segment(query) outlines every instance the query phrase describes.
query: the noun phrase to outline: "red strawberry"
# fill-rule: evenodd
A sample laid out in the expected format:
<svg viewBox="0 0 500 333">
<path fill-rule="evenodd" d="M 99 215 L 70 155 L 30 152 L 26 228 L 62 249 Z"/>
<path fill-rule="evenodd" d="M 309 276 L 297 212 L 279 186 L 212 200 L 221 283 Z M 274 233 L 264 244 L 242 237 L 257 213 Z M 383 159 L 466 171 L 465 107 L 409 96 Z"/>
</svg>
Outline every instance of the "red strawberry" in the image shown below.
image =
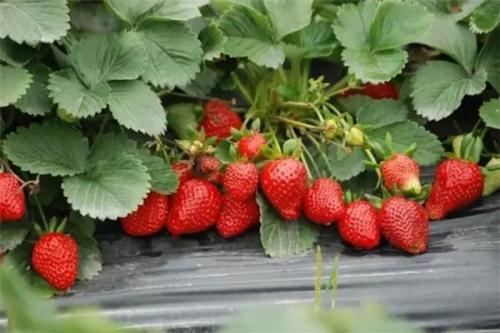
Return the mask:
<svg viewBox="0 0 500 333">
<path fill-rule="evenodd" d="M 164 228 L 168 214 L 168 196 L 154 192 L 150 192 L 142 205 L 140 205 L 136 211 L 128 215 L 124 218 L 120 219 L 121 225 L 127 235 L 134 236 L 148 236 L 156 233 L 160 231 Z"/>
<path fill-rule="evenodd" d="M 207 174 L 212 172 L 217 171 L 220 169 L 222 163 L 221 162 L 218 158 L 211 156 L 201 156 L 198 161 L 198 165 L 199 169 L 202 174 Z"/>
<path fill-rule="evenodd" d="M 223 182 L 224 177 L 224 173 L 220 171 L 214 171 L 204 177 L 207 181 L 215 185 L 221 185 Z"/>
<path fill-rule="evenodd" d="M 319 178 L 314 181 L 312 186 L 307 190 L 303 198 L 302 206 L 305 216 L 312 221 L 319 224 L 328 225 L 339 219 L 344 214 L 344 209 L 343 192 L 341 186 L 336 181 L 326 178 Z"/>
<path fill-rule="evenodd" d="M 416 254 L 423 253 L 427 250 L 427 246 L 429 234 L 429 226 L 427 214 L 424 208 L 414 201 L 400 197 L 392 197 L 384 201 L 379 213 L 379 217 L 382 233 L 392 246 L 412 254 Z"/>
<path fill-rule="evenodd" d="M 261 174 L 261 187 L 265 195 L 270 202 L 281 216 L 286 220 L 295 220 L 299 218 L 300 214 L 302 198 L 307 189 L 307 177 L 305 168 L 303 164 L 297 160 L 292 158 L 285 158 L 274 160 L 267 163 L 264 167 Z"/>
<path fill-rule="evenodd" d="M 188 234 L 202 232 L 214 225 L 220 213 L 222 200 L 220 194 L 215 186 L 207 181 L 202 179 L 192 179 L 181 185 L 172 199 L 170 212 L 167 221 L 167 228 L 172 235 L 177 236 L 183 234 Z"/>
<path fill-rule="evenodd" d="M 52 232 L 44 235 L 36 242 L 33 248 L 31 260 L 34 270 L 50 284 L 54 288 L 60 290 L 65 290 L 73 286 L 78 275 L 79 257 L 77 242 L 71 236 L 58 232 Z"/>
<path fill-rule="evenodd" d="M 250 135 L 243 138 L 239 140 L 238 145 L 238 150 L 240 155 L 247 158 L 250 161 L 259 156 L 262 148 L 267 142 L 265 138 L 262 134 L 258 133 L 254 133 Z"/>
<path fill-rule="evenodd" d="M 352 202 L 347 207 L 344 214 L 337 224 L 341 238 L 346 242 L 357 248 L 365 250 L 371 250 L 379 245 L 381 237 L 380 225 L 377 211 L 368 201 L 362 200 Z"/>
<path fill-rule="evenodd" d="M 242 201 L 254 196 L 258 186 L 258 170 L 255 164 L 252 163 L 236 162 L 229 165 L 226 170 L 223 180 L 223 185 L 226 191 L 233 197 L 238 200 Z"/>
<path fill-rule="evenodd" d="M 172 169 L 177 175 L 179 179 L 179 185 L 181 185 L 194 177 L 193 172 L 193 167 L 192 162 L 188 161 L 181 160 L 181 161 L 174 162 L 172 165 Z"/>
<path fill-rule="evenodd" d="M 259 207 L 254 197 L 241 201 L 236 199 L 227 193 L 223 198 L 223 203 L 220 215 L 216 223 L 216 227 L 220 235 L 225 238 L 228 238 L 240 235 L 252 226 L 259 223 L 260 212 Z"/>
<path fill-rule="evenodd" d="M 417 194 L 421 191 L 421 186 L 419 178 L 420 176 L 420 167 L 415 161 L 406 155 L 397 153 L 392 156 L 381 164 L 381 171 L 384 185 L 387 189 L 397 193 L 401 191 L 404 193 L 412 193 Z"/>
<path fill-rule="evenodd" d="M 13 175 L 9 173 L 0 173 L 0 222 L 3 222 L 7 220 L 20 220 L 25 214 L 25 199 L 24 194 L 21 188 L 21 184 L 17 178 Z"/>
<path fill-rule="evenodd" d="M 430 195 L 425 204 L 425 207 L 431 220 L 438 220 L 443 218 L 450 213 L 469 205 L 481 197 L 484 184 L 484 178 L 478 165 L 472 162 L 463 160 L 449 159 L 440 163 L 436 169 L 435 178 Z"/>
<path fill-rule="evenodd" d="M 205 104 L 204 111 L 204 117 L 202 123 L 202 127 L 208 137 L 216 137 L 220 139 L 228 138 L 231 134 L 231 128 L 240 129 L 242 125 L 242 122 L 239 116 L 225 103 L 219 100 L 211 100 Z"/>
<path fill-rule="evenodd" d="M 365 95 L 370 97 L 374 99 L 399 99 L 399 94 L 398 89 L 393 83 L 389 82 L 378 84 L 371 84 L 369 83 L 363 86 L 362 89 L 358 89 L 349 90 L 341 95 L 343 96 L 356 95 Z"/>
</svg>

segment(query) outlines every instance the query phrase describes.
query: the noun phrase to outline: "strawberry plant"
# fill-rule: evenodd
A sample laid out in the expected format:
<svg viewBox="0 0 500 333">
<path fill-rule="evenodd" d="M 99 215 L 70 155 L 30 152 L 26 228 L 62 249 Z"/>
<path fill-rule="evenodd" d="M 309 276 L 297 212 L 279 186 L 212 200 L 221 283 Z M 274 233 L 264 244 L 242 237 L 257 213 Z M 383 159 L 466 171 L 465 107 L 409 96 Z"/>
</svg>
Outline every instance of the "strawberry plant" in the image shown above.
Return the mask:
<svg viewBox="0 0 500 333">
<path fill-rule="evenodd" d="M 321 226 L 336 227 L 346 244 L 365 251 L 378 246 L 383 236 L 395 247 L 413 254 L 424 252 L 428 245 L 428 219 L 440 219 L 499 189 L 500 71 L 500 19 L 497 1 L 352 0 L 273 0 L 119 1 L 85 2 L 60 0 L 4 1 L 0 7 L 0 158 L 0 252 L 12 258 L 32 282 L 53 293 L 52 272 L 45 273 L 43 268 L 62 258 L 49 255 L 36 258 L 33 244 L 54 233 L 77 243 L 77 280 L 93 279 L 101 269 L 101 255 L 94 233 L 104 223 L 117 223 L 127 235 L 143 237 L 168 231 L 174 237 L 216 229 L 223 238 L 236 237 L 257 225 L 265 254 L 273 257 L 295 255 L 309 251 L 317 241 Z M 434 184 L 421 183 L 420 168 L 438 165 Z"/>
</svg>

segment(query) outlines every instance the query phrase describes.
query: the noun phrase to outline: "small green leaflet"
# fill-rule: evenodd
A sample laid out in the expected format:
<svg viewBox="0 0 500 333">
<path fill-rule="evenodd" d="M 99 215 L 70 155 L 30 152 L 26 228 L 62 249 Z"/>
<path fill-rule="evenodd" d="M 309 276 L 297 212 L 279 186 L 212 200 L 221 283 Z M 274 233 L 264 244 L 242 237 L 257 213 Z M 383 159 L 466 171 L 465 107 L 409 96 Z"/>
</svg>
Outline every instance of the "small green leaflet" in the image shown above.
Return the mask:
<svg viewBox="0 0 500 333">
<path fill-rule="evenodd" d="M 220 18 L 219 26 L 227 38 L 224 48 L 225 53 L 234 57 L 246 57 L 256 64 L 272 68 L 276 68 L 284 62 L 284 52 L 280 45 L 275 41 L 274 34 L 271 24 L 267 16 L 263 15 L 253 8 L 239 5 L 236 5 L 224 13 Z"/>
<path fill-rule="evenodd" d="M 143 150 L 145 151 L 139 151 L 137 155 L 141 161 L 143 165 L 145 165 L 151 178 L 151 190 L 160 193 L 168 195 L 173 193 L 177 190 L 179 183 L 177 175 L 165 161 L 161 158 L 157 156 L 153 156 L 148 153 L 150 152 Z"/>
<path fill-rule="evenodd" d="M 411 95 L 417 114 L 421 115 L 430 120 L 439 120 L 449 116 L 459 107 L 462 100 L 465 95 L 476 95 L 482 92 L 485 88 L 486 74 L 485 70 L 479 70 L 473 75 L 469 74 L 460 66 L 454 63 L 445 61 L 428 61 L 426 64 L 418 69 L 412 81 L 413 87 Z"/>
<path fill-rule="evenodd" d="M 65 111 L 78 118 L 86 118 L 97 114 L 106 107 L 110 92 L 110 88 L 107 82 L 102 82 L 91 88 L 86 87 L 73 69 L 66 69 L 50 74 L 48 89 L 53 100 Z"/>
<path fill-rule="evenodd" d="M 107 219 L 114 219 L 125 216 L 137 208 L 143 201 L 150 189 L 150 177 L 147 172 L 147 168 L 141 163 L 141 161 L 132 155 L 124 153 L 116 153 L 96 163 L 91 163 L 84 174 L 66 178 L 63 181 L 62 186 L 64 194 L 74 210 L 78 210 L 83 215 L 102 220 Z"/>
<path fill-rule="evenodd" d="M 128 81 L 110 82 L 111 91 L 108 102 L 110 111 L 115 119 L 122 125 L 127 128 L 153 136 L 162 134 L 166 129 L 166 116 L 159 98 L 151 89 L 148 85 L 143 82 L 138 80 Z"/>
<path fill-rule="evenodd" d="M 289 34 L 299 30 L 305 27 L 310 23 L 312 12 L 312 0 L 263 0 L 263 3 L 266 9 L 267 14 L 271 21 L 274 28 L 276 39 L 280 39 Z"/>
<path fill-rule="evenodd" d="M 204 53 L 204 60 L 212 60 L 220 56 L 223 51 L 226 39 L 222 32 L 218 26 L 214 24 L 210 24 L 201 31 L 199 35 L 199 39 L 201 40 L 202 46 Z"/>
<path fill-rule="evenodd" d="M 168 106 L 167 111 L 168 126 L 174 131 L 181 140 L 191 140 L 194 133 L 198 125 L 197 120 L 195 107 L 197 105 L 184 103 L 174 104 L 175 105 Z"/>
<path fill-rule="evenodd" d="M 19 67 L 27 64 L 36 54 L 36 49 L 29 46 L 25 44 L 18 44 L 7 38 L 3 39 L 0 39 L 0 59 L 10 65 L 15 67 Z"/>
<path fill-rule="evenodd" d="M 32 76 L 26 69 L 13 67 L 12 66 L 0 65 L 0 107 L 4 107 L 8 105 L 16 102 L 21 96 L 25 94 L 32 81 Z"/>
<path fill-rule="evenodd" d="M 415 143 L 417 147 L 412 157 L 421 165 L 431 165 L 437 163 L 445 152 L 440 142 L 436 136 L 421 126 L 411 121 L 403 121 L 385 126 L 375 129 L 366 129 L 365 132 L 369 139 L 374 141 L 382 145 L 385 143 L 387 133 L 391 134 L 394 151 L 402 153 L 411 145 Z"/>
<path fill-rule="evenodd" d="M 365 171 L 366 167 L 364 162 L 367 158 L 365 154 L 361 148 L 355 148 L 351 151 L 345 151 L 342 147 L 333 144 L 328 147 L 328 156 L 330 160 L 331 169 L 330 172 L 333 177 L 340 181 L 345 181 L 350 179 Z"/>
<path fill-rule="evenodd" d="M 283 41 L 285 42 L 284 47 L 287 57 L 296 58 L 313 58 L 329 56 L 338 45 L 332 28 L 330 24 L 324 21 L 318 21 L 310 24 L 306 27 L 285 37 Z"/>
<path fill-rule="evenodd" d="M 491 99 L 488 101 L 483 103 L 479 111 L 480 112 L 480 116 L 487 126 L 493 128 L 500 129 L 500 97 L 495 99 Z"/>
<path fill-rule="evenodd" d="M 196 76 L 186 87 L 180 88 L 184 91 L 189 94 L 197 96 L 205 96 L 209 95 L 212 90 L 214 89 L 218 82 L 220 77 L 219 73 L 207 67 L 200 71 Z"/>
<path fill-rule="evenodd" d="M 0 238 L 0 252 L 3 253 L 12 250 L 20 244 L 22 243 L 31 228 L 31 224 L 25 215 L 23 220 L 19 221 L 6 223 L 2 223 L 1 227 Z"/>
<path fill-rule="evenodd" d="M 51 43 L 65 35 L 66 31 L 70 28 L 69 21 L 69 9 L 65 0 L 39 0 L 35 1 L 29 0 L 3 0 L 0 6 L 0 38 L 10 37 L 11 39 L 20 44 L 24 42 L 31 45 L 37 44 L 38 42 Z"/>
<path fill-rule="evenodd" d="M 334 24 L 335 35 L 344 48 L 342 57 L 350 72 L 363 82 L 379 83 L 389 80 L 401 72 L 407 61 L 407 52 L 401 49 L 404 45 L 415 41 L 427 32 L 432 21 L 433 17 L 424 6 L 416 3 L 393 1 L 378 2 L 373 0 L 367 0 L 357 5 L 349 4 L 342 6 L 338 11 L 338 17 Z"/>
<path fill-rule="evenodd" d="M 489 0 L 483 2 L 479 7 L 474 10 L 470 17 L 469 24 L 472 31 L 476 33 L 486 33 L 491 31 L 500 24 L 500 1 L 493 0 Z"/>
<path fill-rule="evenodd" d="M 33 81 L 28 90 L 14 105 L 23 112 L 34 116 L 47 114 L 51 111 L 53 104 L 52 100 L 49 97 L 49 92 L 47 88 L 48 78 L 51 69 L 42 64 L 30 64 L 27 68 L 33 76 Z"/>
<path fill-rule="evenodd" d="M 183 23 L 171 21 L 146 21 L 139 26 L 136 31 L 129 32 L 129 34 L 134 34 L 135 38 L 141 42 L 147 58 L 145 62 L 146 67 L 142 78 L 146 81 L 156 86 L 173 88 L 176 86 L 182 87 L 188 84 L 200 70 L 200 63 L 202 60 L 203 51 L 201 47 L 201 43 L 193 32 Z"/>
<path fill-rule="evenodd" d="M 5 153 L 9 159 L 23 170 L 36 174 L 46 174 L 54 176 L 70 176 L 81 173 L 85 170 L 87 156 L 89 152 L 88 141 L 81 133 L 80 131 L 65 125 L 48 123 L 40 124 L 34 123 L 28 128 L 19 127 L 17 131 L 8 135 L 3 144 L 3 148 Z"/>
<path fill-rule="evenodd" d="M 268 202 L 264 199 L 263 195 L 258 194 L 257 201 L 260 207 L 260 219 L 261 223 L 260 228 L 260 232 L 261 242 L 267 255 L 271 257 L 285 257 L 299 255 L 307 253 L 313 246 L 316 242 L 319 236 L 319 232 L 317 226 L 309 222 L 302 218 L 296 221 L 283 221 Z"/>
<path fill-rule="evenodd" d="M 489 83 L 493 86 L 498 93 L 500 93 L 500 56 L 499 58 L 500 50 L 500 28 L 495 30 L 489 35 L 487 40 L 485 44 L 481 50 L 477 58 L 476 63 L 476 70 L 484 69 L 487 73 L 487 79 Z"/>
<path fill-rule="evenodd" d="M 133 35 L 125 33 L 112 33 L 104 35 L 102 34 L 91 35 L 79 42 L 76 46 L 72 48 L 70 58 L 73 65 L 79 75 L 86 83 L 92 87 L 104 81 L 117 80 L 132 80 L 137 78 L 144 73 L 144 66 L 147 61 L 143 46 L 140 41 Z"/>
<path fill-rule="evenodd" d="M 417 40 L 420 43 L 432 47 L 448 55 L 464 67 L 466 71 L 471 72 L 474 65 L 474 60 L 476 56 L 477 48 L 477 44 L 476 37 L 467 27 L 460 23 L 455 22 L 451 17 L 444 18 L 440 17 L 436 17 L 432 23 L 432 29 L 427 33 Z"/>
<path fill-rule="evenodd" d="M 377 128 L 407 119 L 408 110 L 404 104 L 399 101 L 388 99 L 384 99 L 380 100 L 372 100 L 359 109 L 357 113 L 357 123 L 367 126 Z"/>
</svg>

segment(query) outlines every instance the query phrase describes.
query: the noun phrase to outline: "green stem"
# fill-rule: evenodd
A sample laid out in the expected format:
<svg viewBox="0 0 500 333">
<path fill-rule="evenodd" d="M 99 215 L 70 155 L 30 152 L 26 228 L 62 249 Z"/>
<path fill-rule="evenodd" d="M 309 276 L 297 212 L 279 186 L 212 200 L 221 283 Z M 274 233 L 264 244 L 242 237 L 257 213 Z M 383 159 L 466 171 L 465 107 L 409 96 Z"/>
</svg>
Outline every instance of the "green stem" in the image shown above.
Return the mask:
<svg viewBox="0 0 500 333">
<path fill-rule="evenodd" d="M 364 149 L 365 152 L 371 162 L 378 165 L 378 163 L 375 157 L 371 151 L 370 149 Z M 380 181 L 381 179 L 381 173 L 379 168 L 377 166 L 376 171 L 376 172 L 379 178 Z"/>
<path fill-rule="evenodd" d="M 306 102 L 294 101 L 286 101 L 279 104 L 279 107 L 284 108 L 292 108 L 310 110 L 314 110 L 315 108 L 314 104 Z"/>
<path fill-rule="evenodd" d="M 306 128 L 314 130 L 321 130 L 322 128 L 317 126 L 294 120 L 280 116 L 274 116 L 273 118 L 287 123 L 296 126 Z"/>
<path fill-rule="evenodd" d="M 328 97 L 335 95 L 335 91 L 336 92 L 346 87 L 348 84 L 351 77 L 350 75 L 345 75 L 343 78 L 330 87 L 325 91 L 325 96 Z"/>
<path fill-rule="evenodd" d="M 333 176 L 333 168 L 328 158 L 322 149 L 319 143 L 312 135 L 308 134 L 307 136 L 316 147 L 318 151 L 322 157 L 329 170 L 331 175 Z"/>
<path fill-rule="evenodd" d="M 35 203 L 44 226 L 44 228 L 47 232 L 49 229 L 49 225 L 47 221 L 37 194 L 34 194 L 33 197 Z"/>
<path fill-rule="evenodd" d="M 246 100 L 249 105 L 251 105 L 253 102 L 252 96 L 248 90 L 243 84 L 239 78 L 236 73 L 232 73 L 231 76 L 233 79 L 235 83 L 237 88 Z"/>
<path fill-rule="evenodd" d="M 307 147 L 303 142 L 302 144 L 302 149 L 303 151 L 308 157 L 317 175 L 319 175 L 321 174 L 319 168 L 314 159 L 312 155 Z"/>
</svg>

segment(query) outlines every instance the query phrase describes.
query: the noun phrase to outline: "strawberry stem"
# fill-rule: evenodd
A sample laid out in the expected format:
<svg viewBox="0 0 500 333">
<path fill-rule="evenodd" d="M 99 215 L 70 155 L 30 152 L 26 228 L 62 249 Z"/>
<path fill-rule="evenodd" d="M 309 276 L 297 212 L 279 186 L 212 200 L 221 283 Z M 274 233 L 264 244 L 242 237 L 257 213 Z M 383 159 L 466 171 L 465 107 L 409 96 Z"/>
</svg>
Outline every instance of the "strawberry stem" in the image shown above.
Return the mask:
<svg viewBox="0 0 500 333">
<path fill-rule="evenodd" d="M 35 204 L 38 210 L 40 216 L 42 220 L 43 224 L 45 230 L 49 230 L 49 225 L 46 218 L 44 213 L 40 202 L 37 194 L 34 194 L 33 197 Z"/>
</svg>

